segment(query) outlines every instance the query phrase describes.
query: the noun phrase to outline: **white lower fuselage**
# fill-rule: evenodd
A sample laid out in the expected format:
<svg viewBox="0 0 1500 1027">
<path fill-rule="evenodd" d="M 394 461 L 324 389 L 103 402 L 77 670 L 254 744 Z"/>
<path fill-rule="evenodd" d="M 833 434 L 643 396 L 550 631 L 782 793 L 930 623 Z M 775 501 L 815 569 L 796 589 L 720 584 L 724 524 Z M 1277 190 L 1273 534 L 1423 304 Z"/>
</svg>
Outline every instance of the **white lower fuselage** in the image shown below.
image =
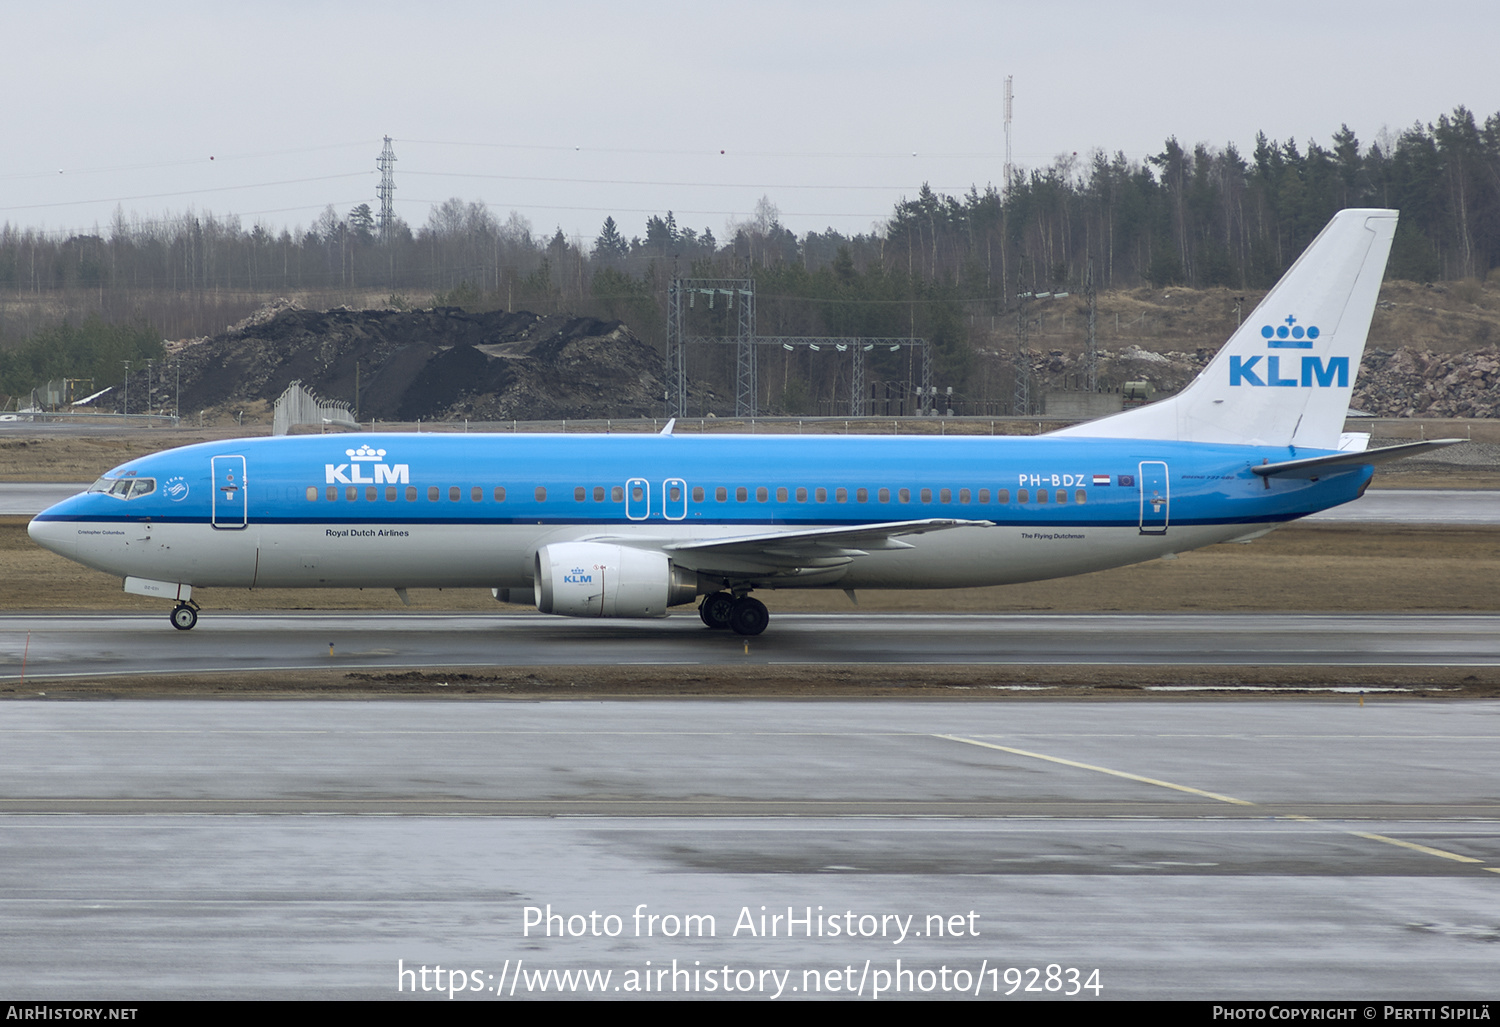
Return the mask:
<svg viewBox="0 0 1500 1027">
<path fill-rule="evenodd" d="M 48 528 L 48 547 L 87 566 L 122 578 L 132 576 L 204 587 L 265 588 L 495 588 L 531 590 L 534 554 L 544 545 L 578 539 L 576 527 L 543 525 L 417 525 L 398 529 L 382 523 L 359 524 L 251 526 L 232 532 L 191 524 L 125 525 L 109 522 L 73 522 Z M 758 587 L 890 589 L 957 588 L 1007 584 L 1078 574 L 1139 562 L 1236 538 L 1266 528 L 1261 523 L 1174 527 L 1165 535 L 1142 535 L 1138 527 L 962 527 L 912 539 L 908 549 L 871 552 L 824 575 L 810 569 L 797 577 L 765 582 Z M 610 537 L 647 543 L 667 539 L 659 527 L 625 525 L 610 530 Z M 722 528 L 676 532 L 670 540 L 718 538 L 739 534 Z"/>
</svg>

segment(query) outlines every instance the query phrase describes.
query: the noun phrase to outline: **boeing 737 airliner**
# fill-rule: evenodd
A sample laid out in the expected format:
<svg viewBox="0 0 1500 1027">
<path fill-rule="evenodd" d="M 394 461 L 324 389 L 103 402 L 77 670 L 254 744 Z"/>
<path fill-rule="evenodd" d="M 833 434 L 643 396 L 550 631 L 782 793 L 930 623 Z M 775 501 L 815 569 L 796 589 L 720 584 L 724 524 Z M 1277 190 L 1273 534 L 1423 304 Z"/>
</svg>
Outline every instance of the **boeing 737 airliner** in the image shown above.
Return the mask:
<svg viewBox="0 0 1500 1027">
<path fill-rule="evenodd" d="M 28 528 L 36 542 L 71 559 L 123 578 L 125 590 L 175 601 L 171 623 L 186 630 L 198 621 L 192 588 L 377 587 L 489 587 L 501 599 L 524 593 L 545 613 L 584 617 L 657 617 L 700 596 L 704 624 L 756 636 L 770 617 L 752 591 L 791 588 L 946 588 L 1023 582 L 1114 567 L 1248 536 L 1359 497 L 1378 463 L 1455 439 L 1368 451 L 1340 450 L 1342 428 L 1396 224 L 1394 210 L 1347 210 L 1339 212 L 1188 389 L 1162 402 L 1035 438 L 726 436 L 652 435 L 446 435 L 390 434 L 263 438 L 189 446 L 134 460 L 105 473 L 90 490 L 43 511 Z"/>
</svg>

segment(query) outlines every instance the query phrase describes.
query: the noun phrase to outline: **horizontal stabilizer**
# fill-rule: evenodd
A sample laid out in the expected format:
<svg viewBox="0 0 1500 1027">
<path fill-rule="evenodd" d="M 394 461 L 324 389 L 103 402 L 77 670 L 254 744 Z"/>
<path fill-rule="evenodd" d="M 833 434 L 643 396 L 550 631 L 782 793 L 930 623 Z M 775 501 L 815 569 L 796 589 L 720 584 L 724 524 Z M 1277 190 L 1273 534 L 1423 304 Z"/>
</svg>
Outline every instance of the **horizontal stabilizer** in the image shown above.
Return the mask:
<svg viewBox="0 0 1500 1027">
<path fill-rule="evenodd" d="M 1265 464 L 1251 468 L 1253 472 L 1264 477 L 1286 477 L 1315 479 L 1324 475 L 1363 466 L 1369 466 L 1416 455 L 1420 453 L 1467 441 L 1463 439 L 1442 439 L 1399 445 L 1372 450 L 1343 453 Z"/>
</svg>

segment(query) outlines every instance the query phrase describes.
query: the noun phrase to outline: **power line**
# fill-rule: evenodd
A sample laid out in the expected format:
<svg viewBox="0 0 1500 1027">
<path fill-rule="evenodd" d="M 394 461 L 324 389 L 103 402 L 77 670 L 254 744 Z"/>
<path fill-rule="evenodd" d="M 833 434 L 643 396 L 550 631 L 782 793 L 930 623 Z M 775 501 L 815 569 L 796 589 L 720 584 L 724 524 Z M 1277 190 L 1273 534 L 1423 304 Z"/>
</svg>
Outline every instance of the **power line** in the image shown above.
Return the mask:
<svg viewBox="0 0 1500 1027">
<path fill-rule="evenodd" d="M 591 184 L 693 188 L 716 188 L 798 190 L 828 190 L 845 191 L 858 190 L 883 191 L 920 190 L 923 186 L 910 183 L 895 185 L 845 185 L 841 184 L 811 185 L 761 183 L 741 183 L 600 179 L 513 175 L 465 172 L 409 171 L 405 174 L 421 176 L 486 179 L 509 181 L 529 181 L 574 184 Z M 937 192 L 962 191 L 970 186 L 942 186 L 934 188 L 930 183 L 922 183 Z"/>
<path fill-rule="evenodd" d="M 343 179 L 354 177 L 366 177 L 369 172 L 353 172 L 247 184 L 193 189 L 159 193 L 79 200 L 74 200 L 0 207 L 0 211 L 29 210 L 103 203 L 116 203 L 134 200 L 165 198 L 224 192 Z"/>
<path fill-rule="evenodd" d="M 915 151 L 885 152 L 789 151 L 760 151 L 720 149 L 716 155 L 711 148 L 692 150 L 553 145 L 521 143 L 499 143 L 466 141 L 403 139 L 404 143 L 419 145 L 439 145 L 465 147 L 560 152 L 655 155 L 662 156 L 700 156 L 806 158 L 885 159 L 935 158 L 942 159 L 971 159 L 1000 158 L 1003 154 L 984 152 L 952 153 Z"/>
<path fill-rule="evenodd" d="M 58 172 L 40 171 L 0 175 L 0 181 L 21 180 L 52 177 L 56 174 L 65 172 L 67 176 L 71 176 L 176 167 L 222 161 L 229 161 L 300 154 L 368 145 L 366 141 L 360 141 L 242 154 L 216 154 L 208 157 L 198 156 L 153 162 L 106 166 L 62 169 Z"/>
<path fill-rule="evenodd" d="M 639 213 L 657 215 L 664 213 L 658 208 L 634 208 L 582 206 L 571 206 L 556 204 L 527 204 L 483 201 L 474 201 L 483 203 L 486 207 L 498 210 L 527 209 L 613 213 Z M 874 214 L 855 212 L 828 212 L 778 211 L 779 216 L 798 217 L 840 217 L 885 218 L 890 216 L 889 212 Z M 754 212 L 747 210 L 680 210 L 673 208 L 672 213 L 684 215 L 705 216 L 750 217 Z M 416 198 L 410 198 L 407 202 L 440 205 L 445 201 Z"/>
</svg>

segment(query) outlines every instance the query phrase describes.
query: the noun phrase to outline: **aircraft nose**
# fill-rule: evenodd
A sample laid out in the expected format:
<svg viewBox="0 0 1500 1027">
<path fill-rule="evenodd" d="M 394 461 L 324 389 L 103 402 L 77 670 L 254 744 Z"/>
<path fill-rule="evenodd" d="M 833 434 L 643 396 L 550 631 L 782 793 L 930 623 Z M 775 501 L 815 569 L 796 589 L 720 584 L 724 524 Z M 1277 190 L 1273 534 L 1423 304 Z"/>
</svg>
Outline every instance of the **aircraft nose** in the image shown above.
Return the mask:
<svg viewBox="0 0 1500 1027">
<path fill-rule="evenodd" d="M 28 534 L 33 541 L 44 548 L 70 559 L 74 558 L 76 546 L 76 533 L 70 529 L 70 525 L 66 522 L 47 519 L 47 510 L 29 521 L 27 528 Z"/>
</svg>

